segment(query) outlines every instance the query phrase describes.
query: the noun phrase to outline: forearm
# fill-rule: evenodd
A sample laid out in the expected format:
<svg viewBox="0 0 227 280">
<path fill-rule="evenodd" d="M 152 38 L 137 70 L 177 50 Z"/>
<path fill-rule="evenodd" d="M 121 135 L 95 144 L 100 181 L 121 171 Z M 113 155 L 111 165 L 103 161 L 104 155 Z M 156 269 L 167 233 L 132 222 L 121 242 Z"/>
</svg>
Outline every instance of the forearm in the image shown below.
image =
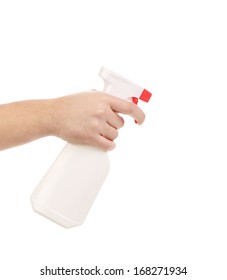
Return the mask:
<svg viewBox="0 0 227 280">
<path fill-rule="evenodd" d="M 6 149 L 12 147 L 24 144 L 42 137 L 47 136 L 51 134 L 51 113 L 51 106 L 49 100 L 33 100 L 29 101 L 24 101 L 1 105 L 0 106 L 0 150 Z"/>
</svg>

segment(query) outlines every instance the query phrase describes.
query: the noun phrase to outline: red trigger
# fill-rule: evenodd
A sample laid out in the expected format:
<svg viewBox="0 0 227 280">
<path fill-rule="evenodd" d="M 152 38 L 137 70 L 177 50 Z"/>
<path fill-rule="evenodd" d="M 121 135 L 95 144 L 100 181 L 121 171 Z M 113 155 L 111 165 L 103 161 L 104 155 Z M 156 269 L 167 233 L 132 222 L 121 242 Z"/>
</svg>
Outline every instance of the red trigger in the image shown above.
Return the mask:
<svg viewBox="0 0 227 280">
<path fill-rule="evenodd" d="M 138 98 L 134 97 L 132 97 L 132 102 L 137 105 L 138 103 Z M 135 123 L 139 123 L 135 120 L 134 119 Z"/>
<path fill-rule="evenodd" d="M 132 97 L 132 101 L 134 104 L 138 104 L 138 98 L 134 97 Z"/>
</svg>

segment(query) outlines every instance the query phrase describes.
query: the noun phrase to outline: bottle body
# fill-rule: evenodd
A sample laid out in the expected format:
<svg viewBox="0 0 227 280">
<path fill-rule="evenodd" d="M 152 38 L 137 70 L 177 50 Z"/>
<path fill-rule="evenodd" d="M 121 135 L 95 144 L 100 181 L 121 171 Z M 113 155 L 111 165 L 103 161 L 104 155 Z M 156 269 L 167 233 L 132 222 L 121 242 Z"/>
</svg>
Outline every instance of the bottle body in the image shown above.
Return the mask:
<svg viewBox="0 0 227 280">
<path fill-rule="evenodd" d="M 77 145 L 67 144 L 32 194 L 31 197 L 32 206 L 35 211 L 64 227 L 74 227 L 82 224 L 86 217 L 93 202 L 109 171 L 109 164 L 108 153 L 96 148 L 84 145 Z M 114 72 L 102 67 L 98 75 L 103 78 L 104 84 L 104 92 L 122 99 L 130 99 L 137 104 L 133 98 L 140 99 L 148 103 L 151 93 Z"/>
<path fill-rule="evenodd" d="M 31 196 L 31 200 L 34 211 L 46 217 L 62 226 L 67 228 L 81 225 L 85 219 L 93 202 L 109 171 L 109 161 L 107 152 L 101 150 L 96 148 L 84 145 L 78 145 L 66 144 L 64 148 L 52 165 L 37 187 L 33 192 Z"/>
</svg>

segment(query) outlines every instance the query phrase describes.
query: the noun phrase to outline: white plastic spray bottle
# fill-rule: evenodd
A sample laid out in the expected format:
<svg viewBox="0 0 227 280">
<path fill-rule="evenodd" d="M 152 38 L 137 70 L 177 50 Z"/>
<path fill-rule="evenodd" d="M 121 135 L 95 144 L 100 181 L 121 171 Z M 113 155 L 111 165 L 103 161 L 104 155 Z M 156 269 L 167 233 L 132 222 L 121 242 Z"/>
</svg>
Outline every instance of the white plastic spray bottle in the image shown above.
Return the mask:
<svg viewBox="0 0 227 280">
<path fill-rule="evenodd" d="M 78 145 L 66 144 L 62 151 L 52 165 L 31 196 L 31 200 L 34 211 L 35 211 L 62 226 L 68 228 L 81 225 L 85 219 L 93 202 L 109 171 L 109 164 L 108 153 L 100 149 L 84 145 Z M 151 97 L 151 93 L 117 74 L 105 68 L 101 68 L 99 75 L 104 79 L 104 89 L 103 91 L 111 95 L 119 97 L 123 99 L 130 99 L 137 104 L 139 98 L 147 103 Z"/>
</svg>

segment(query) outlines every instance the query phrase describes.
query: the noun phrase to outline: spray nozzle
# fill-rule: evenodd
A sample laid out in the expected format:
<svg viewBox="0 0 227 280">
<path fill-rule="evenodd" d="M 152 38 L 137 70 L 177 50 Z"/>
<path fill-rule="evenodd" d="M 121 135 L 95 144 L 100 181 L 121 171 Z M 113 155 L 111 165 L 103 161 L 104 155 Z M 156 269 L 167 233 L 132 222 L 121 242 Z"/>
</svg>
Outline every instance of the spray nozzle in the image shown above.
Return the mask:
<svg viewBox="0 0 227 280">
<path fill-rule="evenodd" d="M 116 73 L 113 72 L 103 67 L 102 67 L 99 73 L 99 75 L 103 78 L 104 82 L 104 92 L 108 93 L 114 96 L 124 99 L 131 99 L 133 103 L 137 104 L 139 99 L 145 102 L 149 102 L 149 100 L 152 95 L 150 92 L 143 88 L 130 81 Z"/>
</svg>

